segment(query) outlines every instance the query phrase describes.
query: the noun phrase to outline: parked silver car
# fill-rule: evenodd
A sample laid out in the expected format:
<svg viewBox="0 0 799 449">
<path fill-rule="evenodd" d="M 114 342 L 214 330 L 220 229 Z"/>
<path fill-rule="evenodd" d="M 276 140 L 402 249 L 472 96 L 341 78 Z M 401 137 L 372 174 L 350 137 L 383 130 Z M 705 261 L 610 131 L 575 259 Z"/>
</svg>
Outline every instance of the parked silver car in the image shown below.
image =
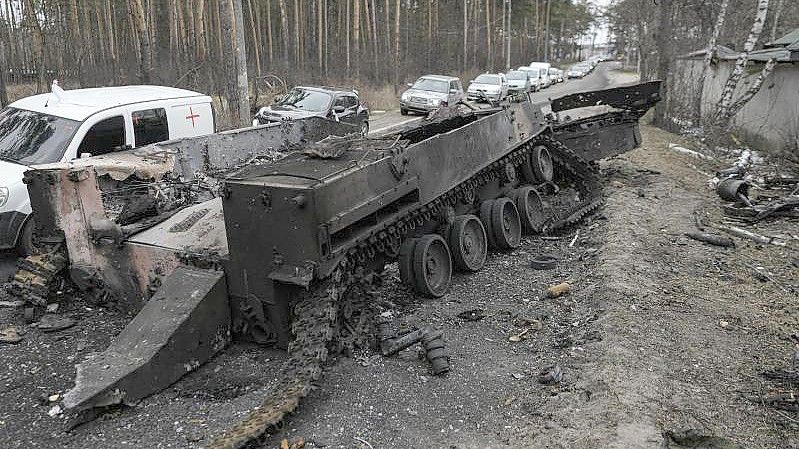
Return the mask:
<svg viewBox="0 0 799 449">
<path fill-rule="evenodd" d="M 434 75 L 426 75 L 421 77 L 411 84 L 408 84 L 409 88 L 401 95 L 400 104 L 400 111 L 402 115 L 407 115 L 409 111 L 425 113 L 443 106 L 454 104 L 465 99 L 465 96 L 461 82 L 457 77 Z"/>
<path fill-rule="evenodd" d="M 508 94 L 515 94 L 531 92 L 535 90 L 533 83 L 528 72 L 516 70 L 511 70 L 506 75 L 508 82 Z"/>
<path fill-rule="evenodd" d="M 508 81 L 503 73 L 495 74 L 485 73 L 480 75 L 470 82 L 467 92 L 467 98 L 470 100 L 481 101 L 479 100 L 499 101 L 508 96 Z"/>
</svg>

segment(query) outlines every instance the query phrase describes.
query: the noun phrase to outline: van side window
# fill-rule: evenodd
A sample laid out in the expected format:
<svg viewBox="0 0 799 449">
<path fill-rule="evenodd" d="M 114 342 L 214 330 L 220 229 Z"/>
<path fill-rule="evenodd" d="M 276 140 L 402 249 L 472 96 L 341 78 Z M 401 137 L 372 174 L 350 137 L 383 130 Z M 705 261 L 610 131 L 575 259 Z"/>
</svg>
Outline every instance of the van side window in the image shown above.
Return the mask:
<svg viewBox="0 0 799 449">
<path fill-rule="evenodd" d="M 169 139 L 169 132 L 167 116 L 166 112 L 164 108 L 158 108 L 132 112 L 132 116 L 135 144 L 137 147 L 154 143 L 165 141 Z"/>
<path fill-rule="evenodd" d="M 125 129 L 124 118 L 121 116 L 116 116 L 101 121 L 92 126 L 85 136 L 78 149 L 78 155 L 85 153 L 90 153 L 94 156 L 110 153 L 116 149 L 125 145 Z"/>
</svg>

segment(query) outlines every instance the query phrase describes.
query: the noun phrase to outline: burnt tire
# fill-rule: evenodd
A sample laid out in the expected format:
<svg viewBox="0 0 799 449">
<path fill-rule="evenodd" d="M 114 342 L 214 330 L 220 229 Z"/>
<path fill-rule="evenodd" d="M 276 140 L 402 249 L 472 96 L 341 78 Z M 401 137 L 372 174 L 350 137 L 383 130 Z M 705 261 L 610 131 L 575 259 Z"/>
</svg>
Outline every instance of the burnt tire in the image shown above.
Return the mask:
<svg viewBox="0 0 799 449">
<path fill-rule="evenodd" d="M 490 248 L 497 248 L 492 227 L 492 209 L 494 200 L 486 200 L 488 201 L 483 201 L 480 205 L 479 217 L 484 227 L 486 233 L 487 239 L 488 244 Z"/>
<path fill-rule="evenodd" d="M 400 246 L 398 256 L 398 263 L 400 274 L 400 278 L 402 283 L 408 286 L 414 287 L 415 283 L 413 273 L 413 252 L 418 239 L 414 238 L 406 238 Z"/>
<path fill-rule="evenodd" d="M 19 234 L 15 248 L 20 257 L 26 257 L 36 253 L 36 249 L 33 236 L 34 224 L 33 218 L 29 216 L 25 221 Z"/>
<path fill-rule="evenodd" d="M 456 217 L 450 226 L 447 238 L 455 267 L 460 271 L 475 272 L 479 270 L 484 266 L 488 249 L 488 241 L 485 229 L 479 218 L 473 215 L 462 215 Z"/>
<path fill-rule="evenodd" d="M 452 257 L 447 244 L 443 238 L 436 234 L 429 234 L 420 238 L 413 249 L 413 273 L 416 291 L 419 295 L 434 298 L 440 298 L 446 293 L 450 285 L 452 273 Z"/>
<path fill-rule="evenodd" d="M 521 246 L 521 223 L 518 210 L 513 201 L 509 198 L 503 197 L 494 201 L 491 210 L 491 232 L 497 248 L 502 249 L 512 249 Z"/>
<path fill-rule="evenodd" d="M 518 211 L 522 228 L 525 233 L 537 233 L 541 232 L 545 220 L 544 213 L 544 208 L 542 200 L 537 190 L 531 186 L 526 186 L 514 191 L 513 199 Z"/>
</svg>

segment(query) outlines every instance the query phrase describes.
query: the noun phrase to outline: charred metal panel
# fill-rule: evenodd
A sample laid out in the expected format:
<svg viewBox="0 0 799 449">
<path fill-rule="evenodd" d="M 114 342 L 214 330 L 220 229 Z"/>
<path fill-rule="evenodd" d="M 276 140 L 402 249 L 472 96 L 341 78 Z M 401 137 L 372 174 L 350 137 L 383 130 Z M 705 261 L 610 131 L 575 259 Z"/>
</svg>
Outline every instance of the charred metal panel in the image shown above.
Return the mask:
<svg viewBox="0 0 799 449">
<path fill-rule="evenodd" d="M 67 408 L 80 410 L 123 403 L 133 405 L 143 398 L 163 389 L 198 367 L 227 345 L 230 340 L 230 318 L 224 274 L 220 272 L 198 270 L 179 267 L 165 280 L 163 285 L 140 312 L 117 337 L 106 351 L 78 365 L 75 387 L 64 396 L 64 404 Z"/>
<path fill-rule="evenodd" d="M 620 111 L 612 112 L 589 118 L 577 120 L 560 125 L 554 127 L 554 137 L 559 141 L 567 146 L 587 161 L 594 161 L 618 155 L 636 148 L 641 142 L 637 114 Z"/>
<path fill-rule="evenodd" d="M 645 111 L 661 100 L 660 89 L 661 81 L 653 81 L 631 86 L 614 88 L 596 91 L 578 93 L 564 96 L 551 101 L 552 112 L 560 112 L 572 109 L 593 106 L 607 105 L 615 108 L 629 110 Z"/>
</svg>

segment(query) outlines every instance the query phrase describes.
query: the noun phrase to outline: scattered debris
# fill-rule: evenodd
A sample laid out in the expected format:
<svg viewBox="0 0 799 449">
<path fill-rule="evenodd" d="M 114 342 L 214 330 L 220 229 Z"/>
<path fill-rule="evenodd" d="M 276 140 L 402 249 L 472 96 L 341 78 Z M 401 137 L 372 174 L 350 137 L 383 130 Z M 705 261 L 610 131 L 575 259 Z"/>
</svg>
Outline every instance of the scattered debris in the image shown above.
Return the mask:
<svg viewBox="0 0 799 449">
<path fill-rule="evenodd" d="M 742 238 L 751 240 L 757 243 L 762 244 L 768 244 L 773 242 L 773 238 L 760 235 L 746 230 L 738 227 L 732 226 L 718 225 L 717 228 L 731 235 Z"/>
<path fill-rule="evenodd" d="M 750 184 L 744 180 L 732 178 L 721 180 L 716 188 L 716 191 L 721 198 L 727 201 L 734 202 L 739 202 L 749 207 L 752 207 L 749 197 Z"/>
<path fill-rule="evenodd" d="M 10 326 L 0 331 L 0 343 L 5 343 L 14 344 L 18 343 L 23 339 L 21 334 L 15 326 Z"/>
<path fill-rule="evenodd" d="M 478 321 L 486 317 L 485 310 L 483 309 L 478 308 L 474 309 L 468 310 L 458 313 L 457 316 L 462 319 L 466 321 Z"/>
<path fill-rule="evenodd" d="M 58 310 L 59 306 L 59 304 L 57 303 L 52 303 L 47 305 L 46 310 L 47 313 L 54 313 Z"/>
<path fill-rule="evenodd" d="M 724 247 L 733 247 L 735 246 L 734 242 L 731 238 L 721 235 L 695 231 L 687 232 L 686 231 L 685 235 L 695 240 L 701 241 L 712 245 Z"/>
<path fill-rule="evenodd" d="M 538 377 L 538 382 L 542 384 L 548 385 L 552 385 L 560 383 L 563 375 L 560 365 L 554 365 L 548 367 L 541 371 Z"/>
<path fill-rule="evenodd" d="M 688 155 L 695 158 L 705 160 L 713 160 L 713 158 L 702 153 L 692 150 L 686 148 L 673 143 L 669 143 L 668 148 L 674 151 L 679 153 Z"/>
<path fill-rule="evenodd" d="M 533 329 L 529 328 L 523 330 L 521 333 L 510 336 L 508 340 L 512 342 L 519 342 L 526 338 L 526 334 L 530 332 Z"/>
<path fill-rule="evenodd" d="M 280 449 L 301 449 L 305 448 L 306 443 L 304 439 L 300 437 L 296 439 L 291 442 L 287 439 L 283 439 L 280 444 Z"/>
<path fill-rule="evenodd" d="M 574 246 L 580 235 L 580 229 L 577 229 L 577 230 L 573 238 L 570 242 L 568 246 L 570 248 L 572 248 Z"/>
<path fill-rule="evenodd" d="M 556 267 L 559 260 L 555 255 L 549 254 L 543 254 L 533 258 L 530 262 L 531 268 L 538 270 L 548 270 L 552 269 Z"/>
<path fill-rule="evenodd" d="M 75 325 L 75 321 L 71 318 L 53 314 L 44 314 L 36 326 L 44 332 L 55 332 L 69 328 Z"/>
<path fill-rule="evenodd" d="M 395 355 L 401 351 L 410 347 L 417 343 L 421 343 L 424 348 L 426 357 L 431 364 L 434 375 L 439 375 L 450 371 L 449 361 L 449 357 L 443 337 L 443 332 L 435 330 L 430 326 L 421 329 L 417 329 L 399 336 L 394 337 L 394 335 L 390 329 L 390 322 L 387 317 L 381 316 L 377 324 L 377 329 L 381 353 L 385 356 Z"/>
<path fill-rule="evenodd" d="M 570 288 L 570 284 L 566 282 L 562 282 L 562 283 L 552 286 L 548 288 L 546 293 L 549 298 L 557 298 L 563 295 L 569 294 L 571 290 Z"/>
</svg>

